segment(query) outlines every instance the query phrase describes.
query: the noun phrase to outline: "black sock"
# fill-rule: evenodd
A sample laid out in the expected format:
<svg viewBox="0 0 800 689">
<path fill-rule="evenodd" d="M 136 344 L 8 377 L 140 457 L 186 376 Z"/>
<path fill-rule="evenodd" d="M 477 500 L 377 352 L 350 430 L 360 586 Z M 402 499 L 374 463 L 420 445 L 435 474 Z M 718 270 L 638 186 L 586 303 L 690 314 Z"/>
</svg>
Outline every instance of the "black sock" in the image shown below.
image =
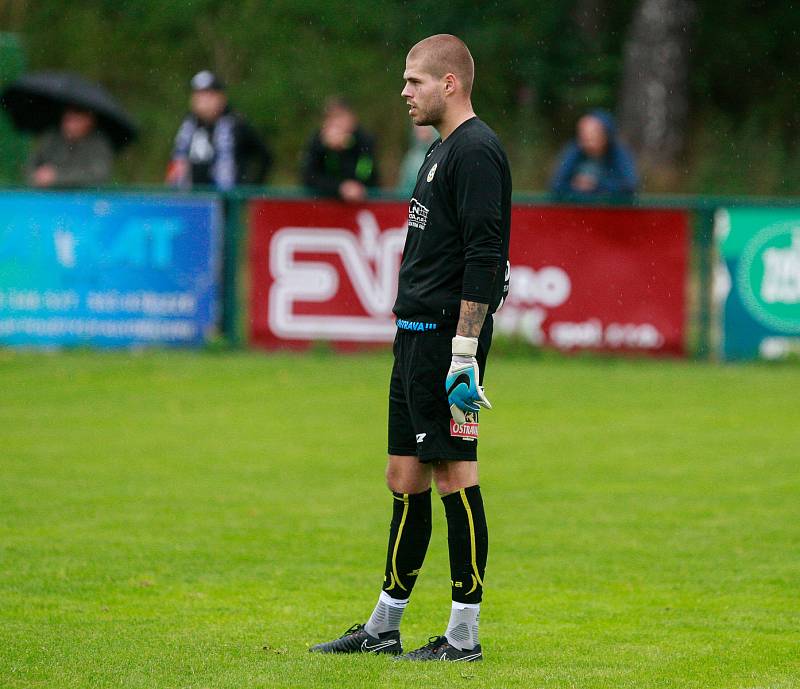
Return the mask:
<svg viewBox="0 0 800 689">
<path fill-rule="evenodd" d="M 391 523 L 383 590 L 393 598 L 402 600 L 409 597 L 423 563 L 431 535 L 431 489 L 415 494 L 393 493 L 393 517 Z"/>
<path fill-rule="evenodd" d="M 477 604 L 482 600 L 483 580 L 488 550 L 488 534 L 486 520 L 479 486 L 475 485 L 442 497 L 445 509 L 448 527 L 448 539 L 451 574 L 452 600 L 461 603 Z"/>
</svg>

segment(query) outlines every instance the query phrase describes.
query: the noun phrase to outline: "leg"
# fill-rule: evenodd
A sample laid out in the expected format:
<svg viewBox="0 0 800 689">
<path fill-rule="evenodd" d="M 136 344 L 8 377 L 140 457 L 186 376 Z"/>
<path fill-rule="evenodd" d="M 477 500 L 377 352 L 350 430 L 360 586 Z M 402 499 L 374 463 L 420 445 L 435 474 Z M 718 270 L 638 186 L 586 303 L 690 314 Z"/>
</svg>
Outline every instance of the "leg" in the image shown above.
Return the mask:
<svg viewBox="0 0 800 689">
<path fill-rule="evenodd" d="M 425 557 L 431 534 L 431 503 L 430 499 L 431 469 L 426 465 L 421 464 L 414 455 L 390 455 L 386 471 L 387 483 L 393 495 L 393 514 L 390 528 L 383 587 L 377 604 L 364 629 L 373 637 L 399 630 L 402 614 L 407 604 Z"/>
<path fill-rule="evenodd" d="M 377 653 L 398 654 L 402 652 L 399 630 L 403 613 L 424 560 L 431 534 L 431 466 L 419 462 L 416 456 L 389 454 L 386 474 L 387 483 L 392 493 L 393 512 L 391 521 L 383 587 L 376 605 L 368 621 L 363 625 L 354 625 L 340 638 L 330 642 L 315 645 L 309 650 L 324 653 Z"/>
<path fill-rule="evenodd" d="M 444 496 L 478 484 L 478 467 L 476 461 L 457 461 L 441 461 L 433 463 L 433 478 L 440 496 Z"/>
<path fill-rule="evenodd" d="M 382 590 L 375 608 L 364 629 L 374 636 L 399 630 L 401 618 L 424 560 L 431 534 L 431 468 L 421 463 L 417 456 L 417 432 L 409 405 L 409 367 L 413 359 L 414 340 L 398 335 L 394 348 L 395 360 L 390 381 L 388 427 L 388 459 L 386 471 L 387 484 L 392 493 L 393 508 Z"/>
<path fill-rule="evenodd" d="M 417 436 L 408 403 L 408 370 L 413 357 L 408 340 L 399 332 L 394 345 L 395 360 L 390 379 L 389 398 L 388 448 L 389 458 L 386 473 L 386 481 L 392 493 L 392 513 L 383 586 L 377 604 L 365 625 L 354 625 L 340 638 L 330 642 L 314 645 L 310 651 L 326 653 L 386 653 L 397 654 L 402 652 L 399 630 L 401 618 L 425 556 L 431 532 L 431 506 L 430 501 L 431 467 L 421 464 L 417 456 Z"/>
<path fill-rule="evenodd" d="M 420 463 L 415 456 L 390 455 L 387 468 L 387 482 L 393 494 L 393 517 L 391 522 L 383 589 L 395 601 L 384 601 L 390 603 L 407 603 L 425 557 L 431 534 L 431 505 L 430 496 L 431 468 Z M 367 631 L 387 631 L 383 626 L 379 629 L 375 626 L 370 630 L 372 619 L 367 625 Z"/>
<path fill-rule="evenodd" d="M 430 465 L 421 463 L 416 456 L 404 455 L 395 455 L 389 454 L 386 472 L 387 487 L 393 492 L 414 494 L 424 492 L 430 488 L 432 471 Z"/>
<path fill-rule="evenodd" d="M 423 660 L 476 661 L 482 659 L 482 650 L 479 641 L 478 626 L 488 543 L 486 523 L 478 480 L 477 462 L 473 461 L 433 461 L 433 478 L 444 504 L 448 526 L 448 542 L 450 559 L 452 600 L 450 619 L 444 636 L 433 639 L 426 645 L 403 656 L 403 660 Z"/>
<path fill-rule="evenodd" d="M 449 644 L 461 651 L 479 650 L 478 624 L 488 546 L 488 534 L 482 499 L 478 482 L 477 462 L 457 461 L 453 462 L 438 462 L 434 468 L 434 478 L 444 504 L 448 525 L 448 542 L 450 559 L 452 602 L 450 619 L 445 636 Z"/>
<path fill-rule="evenodd" d="M 479 414 L 469 415 L 467 424 L 454 426 L 445 392 L 444 376 L 451 359 L 451 340 L 448 333 L 443 337 L 429 337 L 420 361 L 421 369 L 417 379 L 421 388 L 416 397 L 417 405 L 411 407 L 419 414 L 418 432 L 424 431 L 423 442 L 418 443 L 418 454 L 423 462 L 431 465 L 433 482 L 442 498 L 448 523 L 448 546 L 450 559 L 452 600 L 450 620 L 445 635 L 403 657 L 415 660 L 478 660 L 482 657 L 478 639 L 478 619 L 488 541 L 478 482 L 477 454 L 479 423 Z M 485 347 L 479 354 L 485 364 Z"/>
</svg>

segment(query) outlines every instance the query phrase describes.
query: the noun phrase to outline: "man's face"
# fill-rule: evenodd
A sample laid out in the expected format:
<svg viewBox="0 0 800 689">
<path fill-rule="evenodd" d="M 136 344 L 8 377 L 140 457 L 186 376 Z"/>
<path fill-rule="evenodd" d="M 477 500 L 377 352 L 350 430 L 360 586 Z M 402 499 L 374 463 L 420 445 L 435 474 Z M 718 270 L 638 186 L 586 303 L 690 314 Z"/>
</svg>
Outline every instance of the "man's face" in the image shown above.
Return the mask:
<svg viewBox="0 0 800 689">
<path fill-rule="evenodd" d="M 598 118 L 588 115 L 583 117 L 578 121 L 577 130 L 577 136 L 579 147 L 590 157 L 598 158 L 605 154 L 608 142 L 607 132 L 602 122 Z"/>
<path fill-rule="evenodd" d="M 352 144 L 352 138 L 358 124 L 355 114 L 347 108 L 333 107 L 326 112 L 321 129 L 321 137 L 324 144 L 329 148 L 336 150 L 343 150 Z"/>
<path fill-rule="evenodd" d="M 437 126 L 442 120 L 446 109 L 445 94 L 445 82 L 444 78 L 438 78 L 426 71 L 420 58 L 409 56 L 406 61 L 406 67 L 403 77 L 405 81 L 405 86 L 401 93 L 409 107 L 409 115 L 414 123 L 419 126 L 426 125 Z"/>
<path fill-rule="evenodd" d="M 227 98 L 224 92 L 212 90 L 200 90 L 192 93 L 191 100 L 191 111 L 201 120 L 208 123 L 214 123 L 223 113 L 227 105 Z"/>
<path fill-rule="evenodd" d="M 69 109 L 63 113 L 61 124 L 61 130 L 64 137 L 68 140 L 73 141 L 81 139 L 85 137 L 95 128 L 96 122 L 95 115 L 91 112 Z"/>
</svg>

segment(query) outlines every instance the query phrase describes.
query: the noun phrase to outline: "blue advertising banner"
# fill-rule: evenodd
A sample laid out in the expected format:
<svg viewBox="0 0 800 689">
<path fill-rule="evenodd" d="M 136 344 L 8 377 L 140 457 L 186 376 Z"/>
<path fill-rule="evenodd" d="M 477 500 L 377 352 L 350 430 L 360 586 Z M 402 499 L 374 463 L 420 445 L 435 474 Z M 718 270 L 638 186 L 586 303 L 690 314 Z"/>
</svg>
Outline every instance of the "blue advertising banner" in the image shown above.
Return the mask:
<svg viewBox="0 0 800 689">
<path fill-rule="evenodd" d="M 800 353 L 800 209 L 772 208 L 731 208 L 718 210 L 715 222 L 715 231 L 720 261 L 715 277 L 715 289 L 721 317 L 721 357 L 728 360 L 754 358 L 758 357 L 772 359 Z"/>
<path fill-rule="evenodd" d="M 221 218 L 218 202 L 210 197 L 67 193 L 0 193 L 0 345 L 48 346 L 86 345 L 108 347 L 162 344 L 202 344 L 215 326 L 218 295 L 218 261 Z"/>
</svg>

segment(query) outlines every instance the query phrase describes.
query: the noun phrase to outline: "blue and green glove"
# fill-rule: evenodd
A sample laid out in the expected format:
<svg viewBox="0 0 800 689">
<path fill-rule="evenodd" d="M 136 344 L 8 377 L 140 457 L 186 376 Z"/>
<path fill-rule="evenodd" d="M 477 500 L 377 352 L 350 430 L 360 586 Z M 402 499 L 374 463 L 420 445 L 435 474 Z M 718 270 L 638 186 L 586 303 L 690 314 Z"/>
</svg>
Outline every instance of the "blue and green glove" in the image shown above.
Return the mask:
<svg viewBox="0 0 800 689">
<path fill-rule="evenodd" d="M 451 365 L 446 378 L 446 392 L 453 420 L 458 424 L 462 424 L 466 422 L 465 412 L 470 411 L 477 412 L 480 407 L 491 409 L 491 405 L 484 393 L 483 387 L 479 385 L 480 373 L 476 358 L 478 339 L 456 335 L 452 341 L 452 356 Z"/>
</svg>

